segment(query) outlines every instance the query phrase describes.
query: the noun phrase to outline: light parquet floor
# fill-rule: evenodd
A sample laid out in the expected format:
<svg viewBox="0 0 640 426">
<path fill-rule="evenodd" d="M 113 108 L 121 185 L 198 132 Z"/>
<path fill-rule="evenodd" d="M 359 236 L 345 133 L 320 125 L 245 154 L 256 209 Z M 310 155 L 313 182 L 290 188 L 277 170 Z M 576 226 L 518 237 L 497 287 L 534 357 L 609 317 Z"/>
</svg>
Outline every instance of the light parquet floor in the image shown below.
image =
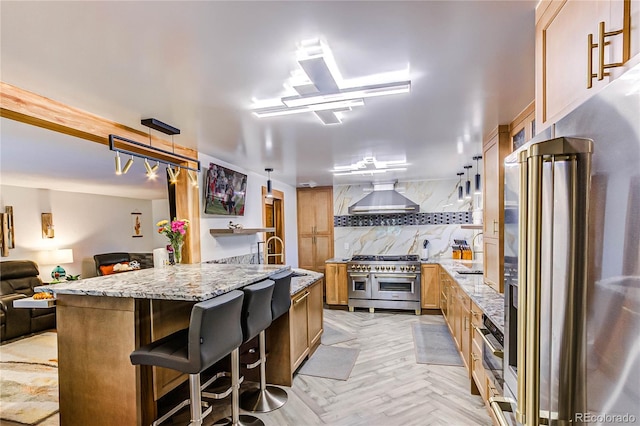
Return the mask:
<svg viewBox="0 0 640 426">
<path fill-rule="evenodd" d="M 292 388 L 286 388 L 290 398 L 285 406 L 271 413 L 256 415 L 268 426 L 313 426 L 317 425 L 360 426 L 492 425 L 481 397 L 470 394 L 468 377 L 465 367 L 417 364 L 415 358 L 411 323 L 418 322 L 432 324 L 444 324 L 444 319 L 438 315 L 415 316 L 411 311 L 377 311 L 372 314 L 367 311 L 324 310 L 324 322 L 334 328 L 355 334 L 357 338 L 335 346 L 360 348 L 360 352 L 350 377 L 347 381 L 334 380 L 296 374 Z M 211 419 L 207 419 L 207 425 L 223 413 L 214 413 Z"/>
<path fill-rule="evenodd" d="M 430 315 L 416 316 L 410 311 L 378 311 L 372 314 L 367 311 L 350 312 L 342 310 L 324 310 L 324 322 L 334 328 L 355 334 L 357 338 L 335 346 L 360 348 L 359 356 L 348 381 L 334 380 L 296 374 L 292 387 L 287 389 L 289 400 L 281 409 L 265 414 L 255 414 L 268 426 L 309 426 L 324 425 L 347 426 L 452 426 L 491 425 L 491 420 L 480 397 L 470 394 L 468 377 L 464 367 L 417 364 L 415 358 L 411 323 L 418 322 L 432 324 L 444 324 L 442 316 Z M 219 418 L 230 415 L 229 398 L 213 402 L 214 411 L 204 422 L 209 425 Z M 188 410 L 173 417 L 167 424 L 188 424 Z M 53 415 L 39 426 L 54 426 L 59 424 L 58 415 Z M 16 424 L 9 422 L 0 423 L 9 426 Z"/>
</svg>

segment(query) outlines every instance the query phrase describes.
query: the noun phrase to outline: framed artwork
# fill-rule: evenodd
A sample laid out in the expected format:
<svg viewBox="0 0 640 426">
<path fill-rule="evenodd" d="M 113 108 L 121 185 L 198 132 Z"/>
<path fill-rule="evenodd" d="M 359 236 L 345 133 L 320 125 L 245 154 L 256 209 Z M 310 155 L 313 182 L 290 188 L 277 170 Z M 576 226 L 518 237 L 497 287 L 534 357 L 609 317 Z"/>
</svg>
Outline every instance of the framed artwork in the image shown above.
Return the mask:
<svg viewBox="0 0 640 426">
<path fill-rule="evenodd" d="M 210 165 L 206 172 L 204 180 L 204 213 L 215 215 L 244 216 L 246 188 L 247 184 L 247 175 L 210 162 Z"/>
<path fill-rule="evenodd" d="M 135 238 L 143 237 L 142 230 L 142 214 L 140 213 L 132 212 L 131 215 L 132 237 Z"/>
</svg>

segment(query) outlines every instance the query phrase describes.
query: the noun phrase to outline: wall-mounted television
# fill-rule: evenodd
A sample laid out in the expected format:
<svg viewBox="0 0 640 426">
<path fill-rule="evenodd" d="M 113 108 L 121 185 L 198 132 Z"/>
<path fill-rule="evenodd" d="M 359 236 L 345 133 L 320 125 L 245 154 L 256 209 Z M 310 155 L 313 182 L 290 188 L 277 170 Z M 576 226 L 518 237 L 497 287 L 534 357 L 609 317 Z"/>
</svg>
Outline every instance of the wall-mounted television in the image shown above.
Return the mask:
<svg viewBox="0 0 640 426">
<path fill-rule="evenodd" d="M 245 208 L 245 200 L 247 181 L 247 175 L 210 162 L 210 164 L 205 176 L 204 201 L 204 213 L 208 214 L 217 215 L 243 216 Z"/>
</svg>

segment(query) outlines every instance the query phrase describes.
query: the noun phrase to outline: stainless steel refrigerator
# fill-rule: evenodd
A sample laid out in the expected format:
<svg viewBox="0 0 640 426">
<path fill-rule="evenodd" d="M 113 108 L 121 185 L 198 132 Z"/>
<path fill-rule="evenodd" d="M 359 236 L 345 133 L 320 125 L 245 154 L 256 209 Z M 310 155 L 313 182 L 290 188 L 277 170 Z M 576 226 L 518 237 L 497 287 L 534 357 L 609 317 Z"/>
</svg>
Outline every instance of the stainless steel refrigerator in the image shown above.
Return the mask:
<svg viewBox="0 0 640 426">
<path fill-rule="evenodd" d="M 527 425 L 640 424 L 640 64 L 606 87 L 542 134 L 510 155 L 505 162 L 505 319 L 504 398 L 492 401 L 492 409 L 501 422 Z"/>
</svg>

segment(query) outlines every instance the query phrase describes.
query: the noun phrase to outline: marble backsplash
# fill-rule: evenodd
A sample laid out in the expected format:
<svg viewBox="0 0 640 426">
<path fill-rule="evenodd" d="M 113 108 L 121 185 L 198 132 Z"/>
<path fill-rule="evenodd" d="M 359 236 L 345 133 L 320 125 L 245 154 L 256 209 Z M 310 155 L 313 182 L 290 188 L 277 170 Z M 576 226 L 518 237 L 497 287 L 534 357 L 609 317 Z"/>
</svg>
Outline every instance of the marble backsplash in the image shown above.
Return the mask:
<svg viewBox="0 0 640 426">
<path fill-rule="evenodd" d="M 416 254 L 420 255 L 424 239 L 429 240 L 429 258 L 452 258 L 451 248 L 454 239 L 465 239 L 471 244 L 477 231 L 462 229 L 459 224 L 446 224 L 428 225 L 363 226 L 355 227 L 342 226 L 334 228 L 334 256 L 338 258 L 349 258 L 356 254 Z M 457 179 L 435 180 L 408 182 L 402 182 L 398 186 L 403 187 L 402 194 L 420 205 L 420 212 L 439 212 L 472 211 L 474 218 L 482 216 L 473 207 L 479 210 L 480 196 L 461 202 L 457 201 Z M 334 187 L 334 216 L 348 215 L 348 207 L 366 195 L 363 185 L 342 185 Z M 476 251 L 481 250 L 481 238 L 476 238 Z"/>
</svg>

